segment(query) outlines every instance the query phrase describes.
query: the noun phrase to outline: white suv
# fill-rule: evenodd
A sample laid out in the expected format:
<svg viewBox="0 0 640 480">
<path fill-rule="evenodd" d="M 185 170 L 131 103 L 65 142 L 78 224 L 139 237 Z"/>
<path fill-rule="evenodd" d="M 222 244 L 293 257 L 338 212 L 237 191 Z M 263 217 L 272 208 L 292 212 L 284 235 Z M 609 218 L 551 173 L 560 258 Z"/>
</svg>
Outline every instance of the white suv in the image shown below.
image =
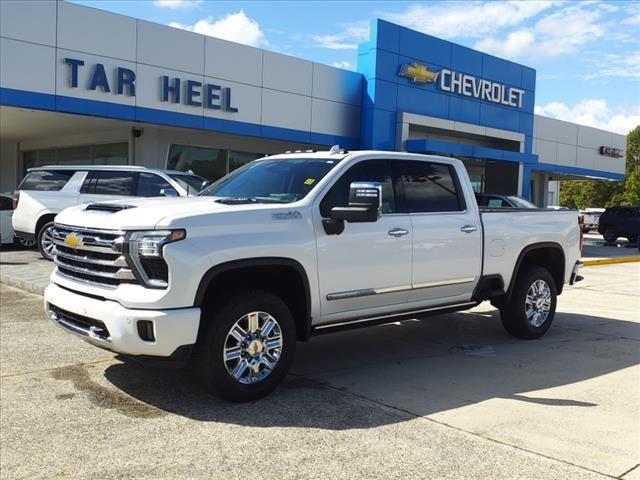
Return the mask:
<svg viewBox="0 0 640 480">
<path fill-rule="evenodd" d="M 29 169 L 26 175 L 15 192 L 15 209 L 12 221 L 14 231 L 18 238 L 37 241 L 38 248 L 44 258 L 51 260 L 53 245 L 51 233 L 55 216 L 64 209 L 79 204 L 110 201 L 136 197 L 151 197 L 166 196 L 171 197 L 196 195 L 208 184 L 207 180 L 190 172 L 153 169 L 134 166 L 77 166 L 46 166 Z"/>
</svg>

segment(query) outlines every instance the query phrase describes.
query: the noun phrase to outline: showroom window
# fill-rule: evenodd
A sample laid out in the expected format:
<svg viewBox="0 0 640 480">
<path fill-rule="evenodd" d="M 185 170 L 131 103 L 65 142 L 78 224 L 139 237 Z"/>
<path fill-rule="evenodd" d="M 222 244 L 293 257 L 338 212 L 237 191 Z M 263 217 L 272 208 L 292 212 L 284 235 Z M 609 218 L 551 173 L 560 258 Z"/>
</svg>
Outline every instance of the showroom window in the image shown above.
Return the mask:
<svg viewBox="0 0 640 480">
<path fill-rule="evenodd" d="M 77 146 L 53 149 L 44 149 L 27 151 L 23 152 L 23 163 L 25 172 L 29 168 L 47 165 L 128 165 L 128 142 L 117 143 L 101 144 Z"/>
<path fill-rule="evenodd" d="M 172 144 L 169 148 L 169 153 L 167 161 L 167 169 L 183 171 L 191 171 L 213 182 L 245 164 L 263 156 L 261 153 L 245 152 L 223 149 Z"/>
</svg>

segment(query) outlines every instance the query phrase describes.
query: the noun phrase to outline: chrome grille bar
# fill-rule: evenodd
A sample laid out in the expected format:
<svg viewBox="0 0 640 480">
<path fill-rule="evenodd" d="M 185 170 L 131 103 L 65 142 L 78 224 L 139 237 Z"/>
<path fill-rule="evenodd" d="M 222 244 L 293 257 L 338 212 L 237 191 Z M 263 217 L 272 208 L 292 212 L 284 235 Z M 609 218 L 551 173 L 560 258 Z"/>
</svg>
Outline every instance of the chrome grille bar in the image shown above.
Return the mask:
<svg viewBox="0 0 640 480">
<path fill-rule="evenodd" d="M 71 254 L 67 252 L 63 252 L 58 249 L 54 247 L 53 254 L 64 259 L 72 260 L 100 265 L 104 266 L 115 267 L 128 267 L 125 257 L 121 255 L 113 260 L 108 260 L 96 259 L 91 257 L 87 255 L 79 255 Z"/>
<path fill-rule="evenodd" d="M 54 263 L 58 266 L 62 267 L 67 270 L 74 272 L 92 276 L 120 280 L 135 280 L 135 277 L 130 269 L 121 268 L 114 273 L 95 270 L 89 268 L 79 267 L 65 262 L 57 255 L 54 259 Z"/>
</svg>

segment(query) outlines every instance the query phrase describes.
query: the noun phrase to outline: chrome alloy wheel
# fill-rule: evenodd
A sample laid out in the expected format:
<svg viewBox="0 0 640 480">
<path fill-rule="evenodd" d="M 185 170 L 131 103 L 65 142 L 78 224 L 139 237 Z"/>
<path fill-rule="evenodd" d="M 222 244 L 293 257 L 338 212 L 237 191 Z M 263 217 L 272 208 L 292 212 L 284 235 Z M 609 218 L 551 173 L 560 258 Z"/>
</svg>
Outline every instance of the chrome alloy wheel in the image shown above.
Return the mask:
<svg viewBox="0 0 640 480">
<path fill-rule="evenodd" d="M 235 322 L 226 337 L 223 354 L 223 360 L 227 371 L 233 379 L 243 384 L 251 384 L 260 382 L 269 376 L 278 362 L 282 353 L 283 339 L 280 326 L 274 317 L 265 312 L 255 311 L 245 315 Z"/>
<path fill-rule="evenodd" d="M 41 245 L 43 250 L 47 256 L 52 257 L 53 255 L 54 242 L 53 239 L 53 225 L 45 230 L 42 234 L 41 239 Z"/>
<path fill-rule="evenodd" d="M 538 279 L 530 286 L 525 299 L 525 311 L 527 320 L 532 327 L 539 327 L 545 323 L 549 315 L 551 307 L 551 292 L 549 286 L 544 280 Z"/>
</svg>

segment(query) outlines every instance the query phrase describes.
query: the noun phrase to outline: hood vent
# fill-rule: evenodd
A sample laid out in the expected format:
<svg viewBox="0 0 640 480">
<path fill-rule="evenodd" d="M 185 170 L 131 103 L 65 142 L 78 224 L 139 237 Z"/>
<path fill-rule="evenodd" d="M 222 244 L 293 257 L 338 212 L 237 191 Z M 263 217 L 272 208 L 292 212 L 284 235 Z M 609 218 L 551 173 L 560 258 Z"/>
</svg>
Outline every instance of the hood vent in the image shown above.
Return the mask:
<svg viewBox="0 0 640 480">
<path fill-rule="evenodd" d="M 113 213 L 124 210 L 134 208 L 136 207 L 133 205 L 119 204 L 99 203 L 89 204 L 85 209 L 85 211 L 99 211 Z"/>
</svg>

